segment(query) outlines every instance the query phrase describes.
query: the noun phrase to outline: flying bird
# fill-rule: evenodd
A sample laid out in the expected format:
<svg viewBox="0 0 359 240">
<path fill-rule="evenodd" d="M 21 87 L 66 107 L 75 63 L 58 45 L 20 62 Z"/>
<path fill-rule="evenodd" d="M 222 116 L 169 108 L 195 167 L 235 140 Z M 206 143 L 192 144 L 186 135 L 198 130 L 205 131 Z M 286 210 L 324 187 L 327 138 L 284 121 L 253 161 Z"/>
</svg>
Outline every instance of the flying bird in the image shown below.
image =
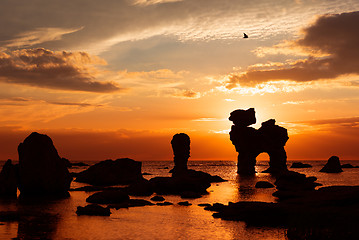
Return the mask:
<svg viewBox="0 0 359 240">
<path fill-rule="evenodd" d="M 248 35 L 246 33 L 242 33 L 244 34 L 243 38 L 248 38 Z"/>
</svg>

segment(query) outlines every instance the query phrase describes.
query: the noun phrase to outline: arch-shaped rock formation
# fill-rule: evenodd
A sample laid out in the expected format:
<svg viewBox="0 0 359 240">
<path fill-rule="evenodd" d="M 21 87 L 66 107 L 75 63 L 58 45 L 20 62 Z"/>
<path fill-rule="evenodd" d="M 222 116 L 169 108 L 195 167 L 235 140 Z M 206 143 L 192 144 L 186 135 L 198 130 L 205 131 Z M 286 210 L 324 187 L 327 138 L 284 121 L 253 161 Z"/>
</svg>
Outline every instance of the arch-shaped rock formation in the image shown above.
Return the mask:
<svg viewBox="0 0 359 240">
<path fill-rule="evenodd" d="M 286 129 L 275 124 L 275 120 L 273 119 L 263 122 L 260 128 L 256 129 L 249 126 L 256 123 L 255 112 L 254 107 L 246 110 L 239 109 L 231 112 L 229 120 L 233 122 L 230 133 L 230 138 L 238 153 L 238 157 L 237 172 L 240 174 L 254 174 L 255 172 L 256 158 L 259 154 L 264 152 L 268 154 L 270 159 L 269 163 L 270 167 L 265 171 L 276 174 L 287 170 L 286 162 L 287 160 L 287 156 L 284 147 L 289 138 Z"/>
</svg>

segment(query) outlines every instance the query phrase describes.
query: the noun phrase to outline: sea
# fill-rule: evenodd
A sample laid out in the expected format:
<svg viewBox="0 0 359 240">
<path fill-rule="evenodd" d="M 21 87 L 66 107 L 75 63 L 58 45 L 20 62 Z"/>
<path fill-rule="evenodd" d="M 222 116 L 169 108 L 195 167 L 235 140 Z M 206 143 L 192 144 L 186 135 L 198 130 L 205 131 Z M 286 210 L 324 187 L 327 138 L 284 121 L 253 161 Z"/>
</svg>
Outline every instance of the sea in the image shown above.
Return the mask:
<svg viewBox="0 0 359 240">
<path fill-rule="evenodd" d="M 247 226 L 244 222 L 223 220 L 212 217 L 212 213 L 199 206 L 200 203 L 224 203 L 242 201 L 255 201 L 276 202 L 276 198 L 271 195 L 276 189 L 256 189 L 255 184 L 259 181 L 268 181 L 274 183 L 275 179 L 268 174 L 260 172 L 268 168 L 268 161 L 258 161 L 256 167 L 257 175 L 250 177 L 240 177 L 236 172 L 236 161 L 189 161 L 188 165 L 190 169 L 198 170 L 220 176 L 229 181 L 220 183 L 214 183 L 208 189 L 208 194 L 199 199 L 182 199 L 178 196 L 165 195 L 165 199 L 175 205 L 167 206 L 152 206 L 136 207 L 116 210 L 111 208 L 112 216 L 76 216 L 76 207 L 87 205 L 85 199 L 93 193 L 88 192 L 70 191 L 71 196 L 67 199 L 42 201 L 38 200 L 22 202 L 17 200 L 0 200 L 0 211 L 29 211 L 38 213 L 18 221 L 12 221 L 0 222 L 0 239 L 98 239 L 152 239 L 194 239 L 222 239 L 263 240 L 286 239 L 286 229 L 278 227 L 259 227 Z M 298 169 L 290 169 L 311 176 L 315 176 L 323 186 L 344 185 L 359 185 L 359 168 L 344 169 L 343 173 L 331 174 L 318 172 L 327 161 L 305 161 L 313 166 L 312 168 Z M 170 176 L 169 170 L 173 168 L 173 161 L 143 161 L 142 166 L 142 171 L 147 179 L 158 176 Z M 88 167 L 70 168 L 70 172 L 79 172 L 84 170 Z M 193 205 L 187 206 L 181 206 L 176 203 L 187 200 Z M 359 161 L 341 161 L 342 164 L 349 163 L 359 167 Z M 72 182 L 71 188 L 81 187 L 87 184 Z M 150 201 L 150 197 L 136 197 Z M 4 165 L 4 161 L 0 161 L 0 166 Z M 288 161 L 289 167 L 293 161 Z M 86 162 L 91 165 L 96 162 Z"/>
</svg>

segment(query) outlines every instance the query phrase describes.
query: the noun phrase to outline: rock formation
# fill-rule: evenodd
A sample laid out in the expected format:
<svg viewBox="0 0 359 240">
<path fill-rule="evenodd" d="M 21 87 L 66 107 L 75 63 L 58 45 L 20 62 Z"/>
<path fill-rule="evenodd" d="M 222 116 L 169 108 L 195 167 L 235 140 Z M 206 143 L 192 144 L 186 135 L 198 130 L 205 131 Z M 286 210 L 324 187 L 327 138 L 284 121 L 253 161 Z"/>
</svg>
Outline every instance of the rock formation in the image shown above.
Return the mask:
<svg viewBox="0 0 359 240">
<path fill-rule="evenodd" d="M 72 178 L 64 162 L 60 157 L 49 136 L 33 132 L 25 139 L 23 143 L 20 143 L 18 147 L 19 161 L 19 179 L 18 186 L 21 196 L 35 196 L 42 195 L 69 196 L 68 192 Z"/>
<path fill-rule="evenodd" d="M 172 171 L 173 175 L 178 173 L 180 174 L 187 171 L 188 170 L 187 163 L 190 156 L 190 139 L 188 135 L 184 133 L 180 133 L 174 135 L 171 141 L 171 143 L 174 155 L 174 167 Z"/>
<path fill-rule="evenodd" d="M 17 165 L 13 165 L 10 159 L 4 164 L 4 165 L 0 173 L 0 198 L 16 198 L 17 196 L 17 173 L 18 169 Z"/>
<path fill-rule="evenodd" d="M 231 112 L 229 120 L 233 122 L 230 133 L 230 139 L 235 148 L 238 153 L 237 173 L 245 175 L 250 175 L 255 173 L 256 158 L 259 154 L 264 152 L 268 153 L 270 160 L 269 165 L 271 166 L 265 171 L 276 174 L 287 171 L 286 161 L 287 159 L 286 153 L 284 147 L 288 139 L 288 135 L 286 129 L 275 124 L 275 120 L 271 119 L 262 123 L 262 126 L 258 130 L 249 126 L 256 123 L 255 112 L 254 108 L 249 108 L 251 109 L 243 110 L 239 109 Z"/>
<path fill-rule="evenodd" d="M 80 182 L 87 183 L 93 185 L 102 186 L 106 186 L 122 184 L 128 184 L 144 180 L 141 173 L 141 167 L 142 163 L 128 158 L 122 158 L 114 161 L 112 160 L 108 160 L 102 161 L 96 164 L 91 166 L 87 169 L 79 173 L 75 181 Z"/>
<path fill-rule="evenodd" d="M 181 195 L 181 196 L 185 193 L 194 196 L 200 196 L 207 193 L 206 189 L 210 186 L 212 182 L 221 182 L 225 181 L 220 177 L 218 176 L 213 176 L 205 172 L 188 169 L 187 165 L 188 159 L 190 155 L 190 139 L 188 135 L 184 133 L 180 133 L 174 135 L 171 142 L 174 155 L 174 167 L 171 171 L 172 173 L 172 177 L 155 177 L 149 180 L 151 185 L 154 192 L 158 194 L 170 194 Z"/>
<path fill-rule="evenodd" d="M 333 173 L 338 173 L 343 172 L 340 162 L 339 157 L 335 156 L 331 156 L 328 160 L 324 167 L 320 170 L 320 172 Z"/>
</svg>

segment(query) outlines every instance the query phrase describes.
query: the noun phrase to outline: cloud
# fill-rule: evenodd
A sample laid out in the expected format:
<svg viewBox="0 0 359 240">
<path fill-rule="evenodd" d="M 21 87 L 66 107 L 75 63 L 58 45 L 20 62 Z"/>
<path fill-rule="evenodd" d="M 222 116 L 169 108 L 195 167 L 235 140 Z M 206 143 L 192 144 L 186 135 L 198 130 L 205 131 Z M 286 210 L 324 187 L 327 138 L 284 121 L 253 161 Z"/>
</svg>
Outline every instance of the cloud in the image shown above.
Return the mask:
<svg viewBox="0 0 359 240">
<path fill-rule="evenodd" d="M 105 61 L 99 58 L 88 54 L 84 52 L 55 52 L 40 48 L 37 49 L 26 49 L 11 51 L 10 53 L 0 52 L 0 81 L 8 83 L 20 84 L 37 87 L 55 89 L 74 91 L 97 92 L 102 93 L 113 92 L 121 90 L 114 82 L 104 81 L 97 80 L 97 76 L 102 72 L 94 65 L 105 65 Z"/>
<path fill-rule="evenodd" d="M 174 98 L 175 97 L 186 99 L 196 99 L 201 97 L 201 95 L 200 93 L 195 91 L 191 89 L 173 89 L 174 92 L 171 94 Z"/>
<path fill-rule="evenodd" d="M 178 2 L 183 0 L 134 0 L 134 5 L 146 5 L 144 6 L 149 5 L 158 4 L 172 2 Z"/>
<path fill-rule="evenodd" d="M 357 45 L 359 41 L 359 33 L 357 30 L 357 22 L 359 22 L 359 12 L 351 12 L 347 13 L 322 15 L 309 27 L 303 29 L 304 37 L 300 39 L 287 43 L 288 47 L 301 48 L 304 52 L 311 53 L 307 59 L 300 59 L 295 61 L 282 63 L 272 63 L 260 66 L 252 66 L 245 72 L 238 74 L 233 74 L 229 76 L 229 80 L 226 87 L 230 89 L 239 85 L 244 86 L 254 86 L 261 83 L 278 80 L 288 80 L 298 82 L 307 82 L 325 79 L 335 79 L 341 76 L 353 74 L 358 76 L 359 72 L 359 49 Z"/>
<path fill-rule="evenodd" d="M 62 39 L 62 35 L 73 33 L 83 29 L 82 27 L 80 28 L 67 28 L 69 29 L 63 28 L 36 28 L 35 30 L 29 31 L 24 32 L 17 35 L 14 39 L 6 41 L 4 42 L 9 42 L 4 45 L 4 47 L 9 47 L 7 48 L 16 47 L 26 47 L 35 45 L 50 41 L 58 40 Z"/>
</svg>

